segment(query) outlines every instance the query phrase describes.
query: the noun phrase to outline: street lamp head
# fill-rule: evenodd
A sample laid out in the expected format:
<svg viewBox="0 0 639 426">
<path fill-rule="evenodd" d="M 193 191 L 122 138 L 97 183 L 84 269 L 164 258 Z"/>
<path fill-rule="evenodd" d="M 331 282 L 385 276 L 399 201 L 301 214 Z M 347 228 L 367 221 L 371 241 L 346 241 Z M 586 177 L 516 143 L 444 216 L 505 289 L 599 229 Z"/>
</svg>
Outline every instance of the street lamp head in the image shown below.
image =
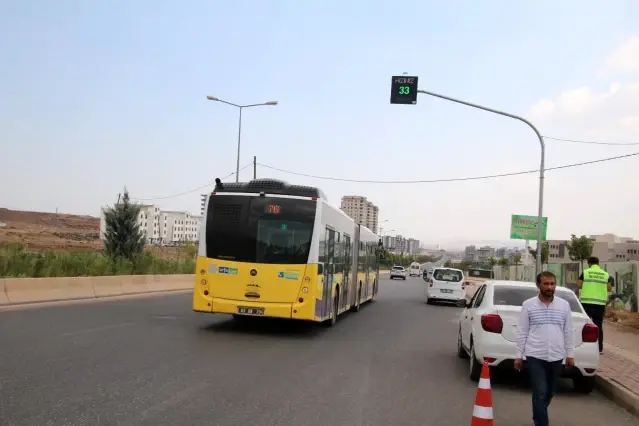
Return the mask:
<svg viewBox="0 0 639 426">
<path fill-rule="evenodd" d="M 218 101 L 219 99 L 217 97 L 211 96 L 207 96 L 207 99 L 213 101 Z"/>
<path fill-rule="evenodd" d="M 267 101 L 269 102 L 265 102 L 264 105 L 273 106 L 274 106 L 278 105 L 278 101 Z"/>
</svg>

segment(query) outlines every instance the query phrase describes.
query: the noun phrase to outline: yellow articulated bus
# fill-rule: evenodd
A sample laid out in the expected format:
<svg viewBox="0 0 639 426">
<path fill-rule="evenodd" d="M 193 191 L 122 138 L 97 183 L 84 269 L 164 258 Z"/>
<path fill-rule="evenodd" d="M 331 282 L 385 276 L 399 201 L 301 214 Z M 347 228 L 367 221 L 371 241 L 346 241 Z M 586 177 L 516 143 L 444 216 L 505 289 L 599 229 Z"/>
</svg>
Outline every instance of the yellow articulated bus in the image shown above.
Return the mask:
<svg viewBox="0 0 639 426">
<path fill-rule="evenodd" d="M 378 292 L 379 274 L 378 250 L 379 238 L 371 230 L 358 224 L 341 210 L 330 205 L 322 191 L 313 187 L 294 185 L 275 179 L 257 179 L 244 183 L 222 183 L 218 179 L 214 191 L 208 196 L 200 236 L 193 299 L 193 310 L 198 312 L 231 314 L 235 317 L 256 316 L 285 318 L 323 322 L 333 326 L 339 315 L 347 310 L 358 311 L 362 303 L 372 300 Z"/>
</svg>

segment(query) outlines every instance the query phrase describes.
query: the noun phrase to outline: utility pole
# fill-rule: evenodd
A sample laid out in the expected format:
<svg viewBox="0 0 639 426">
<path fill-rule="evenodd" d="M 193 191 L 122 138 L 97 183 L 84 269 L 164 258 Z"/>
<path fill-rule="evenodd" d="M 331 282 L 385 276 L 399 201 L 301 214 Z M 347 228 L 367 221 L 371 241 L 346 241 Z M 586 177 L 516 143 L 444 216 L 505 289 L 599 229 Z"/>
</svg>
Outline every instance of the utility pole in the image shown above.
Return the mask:
<svg viewBox="0 0 639 426">
<path fill-rule="evenodd" d="M 253 159 L 253 179 L 254 179 L 258 178 L 256 176 L 256 156 L 254 156 Z"/>
</svg>

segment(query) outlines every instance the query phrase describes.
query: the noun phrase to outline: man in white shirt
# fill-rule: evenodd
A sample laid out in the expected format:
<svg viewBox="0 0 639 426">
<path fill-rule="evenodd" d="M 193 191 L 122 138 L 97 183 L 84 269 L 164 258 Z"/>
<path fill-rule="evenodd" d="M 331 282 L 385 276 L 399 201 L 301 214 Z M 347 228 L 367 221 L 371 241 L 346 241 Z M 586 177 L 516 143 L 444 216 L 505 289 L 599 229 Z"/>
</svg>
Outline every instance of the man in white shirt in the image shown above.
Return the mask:
<svg viewBox="0 0 639 426">
<path fill-rule="evenodd" d="M 533 420 L 535 426 L 549 426 L 548 409 L 553 396 L 556 383 L 562 371 L 564 358 L 568 369 L 574 366 L 574 332 L 572 322 L 572 313 L 569 303 L 563 299 L 555 297 L 556 277 L 552 272 L 545 271 L 539 274 L 536 281 L 539 292 L 537 296 L 524 301 L 518 323 L 517 338 L 518 355 L 514 363 L 515 369 L 522 370 L 522 360 L 525 356 L 532 387 L 532 402 Z"/>
</svg>

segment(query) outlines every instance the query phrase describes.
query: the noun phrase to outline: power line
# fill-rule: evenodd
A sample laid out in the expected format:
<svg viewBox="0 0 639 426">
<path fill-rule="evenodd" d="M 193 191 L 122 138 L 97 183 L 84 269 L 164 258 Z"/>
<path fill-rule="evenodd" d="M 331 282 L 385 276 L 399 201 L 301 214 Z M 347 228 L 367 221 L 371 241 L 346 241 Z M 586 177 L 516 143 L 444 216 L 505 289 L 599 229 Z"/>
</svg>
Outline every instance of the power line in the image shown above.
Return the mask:
<svg viewBox="0 0 639 426">
<path fill-rule="evenodd" d="M 180 196 L 189 194 L 206 188 L 214 185 L 216 181 L 213 181 L 208 183 L 197 188 L 192 189 L 187 191 L 171 195 L 161 197 L 149 198 L 133 198 L 134 200 L 139 201 L 148 201 L 161 200 L 173 198 Z M 233 172 L 219 179 L 223 180 L 232 176 L 236 174 L 236 172 Z M 239 170 L 240 172 L 252 165 L 253 165 L 253 161 Z"/>
<path fill-rule="evenodd" d="M 278 168 L 260 163 L 256 163 L 260 166 L 285 173 L 317 179 L 358 183 L 400 184 L 450 182 L 472 180 L 478 180 L 529 174 L 538 172 L 540 170 L 532 170 L 501 174 L 461 178 L 426 180 L 404 181 L 389 181 L 359 180 L 327 177 L 325 176 L 317 176 L 300 173 Z M 559 138 L 547 136 L 542 136 L 543 138 L 555 141 L 572 143 L 614 146 L 637 146 L 639 143 L 622 143 L 591 141 L 578 140 Z M 546 169 L 547 171 L 580 166 L 630 157 L 639 155 L 639 153 L 630 154 L 586 162 L 566 165 Z M 150 201 L 168 199 L 192 193 L 214 185 L 214 181 L 199 187 L 179 193 L 161 197 L 149 198 L 133 198 L 137 201 Z M 236 174 L 237 173 L 233 172 L 221 178 L 223 180 Z M 254 163 L 250 163 L 240 169 L 242 171 Z"/>
<path fill-rule="evenodd" d="M 487 179 L 536 173 L 540 170 L 531 170 L 491 175 L 468 177 L 443 179 L 421 180 L 388 181 L 366 180 L 362 180 L 338 178 L 323 176 L 319 176 L 295 172 L 275 167 L 260 163 L 256 164 L 266 168 L 289 174 L 317 179 L 345 182 L 360 183 L 391 184 L 406 184 L 429 183 L 451 182 L 460 181 L 480 180 Z M 639 152 L 629 154 L 582 162 L 546 168 L 546 171 L 570 168 L 620 159 L 631 157 L 639 155 Z"/>
<path fill-rule="evenodd" d="M 639 145 L 639 143 L 620 143 L 608 142 L 592 141 L 576 140 L 570 139 L 558 138 L 547 136 L 542 136 L 543 138 L 555 141 L 572 143 L 583 144 L 603 145 L 612 146 L 635 146 Z"/>
</svg>

